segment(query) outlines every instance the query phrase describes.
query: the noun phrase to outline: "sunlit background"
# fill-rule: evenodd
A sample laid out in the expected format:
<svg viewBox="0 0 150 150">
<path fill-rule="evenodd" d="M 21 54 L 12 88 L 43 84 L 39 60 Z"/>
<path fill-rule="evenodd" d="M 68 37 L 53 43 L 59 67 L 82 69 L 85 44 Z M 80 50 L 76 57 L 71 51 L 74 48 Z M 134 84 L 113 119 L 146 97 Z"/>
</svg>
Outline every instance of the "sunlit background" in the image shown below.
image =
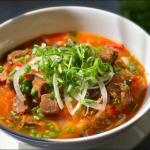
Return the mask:
<svg viewBox="0 0 150 150">
<path fill-rule="evenodd" d="M 73 0 L 68 1 L 62 0 L 64 1 L 54 0 L 56 1 L 51 0 L 47 1 L 42 0 L 40 1 L 36 0 L 28 1 L 24 1 L 20 0 L 16 1 L 9 1 L 5 0 L 7 1 L 0 1 L 0 24 L 9 19 L 13 18 L 26 12 L 42 8 L 57 6 L 84 6 L 96 8 L 104 10 L 115 13 L 116 14 L 121 15 L 131 20 L 136 23 L 149 33 L 150 33 L 150 1 L 148 0 L 128 0 L 124 1 L 124 0 L 117 1 L 111 0 L 112 1 L 106 0 L 96 0 L 86 1 L 88 0 L 72 1 Z M 149 143 L 150 139 L 150 134 L 142 143 L 135 148 L 136 149 L 150 149 Z"/>
</svg>

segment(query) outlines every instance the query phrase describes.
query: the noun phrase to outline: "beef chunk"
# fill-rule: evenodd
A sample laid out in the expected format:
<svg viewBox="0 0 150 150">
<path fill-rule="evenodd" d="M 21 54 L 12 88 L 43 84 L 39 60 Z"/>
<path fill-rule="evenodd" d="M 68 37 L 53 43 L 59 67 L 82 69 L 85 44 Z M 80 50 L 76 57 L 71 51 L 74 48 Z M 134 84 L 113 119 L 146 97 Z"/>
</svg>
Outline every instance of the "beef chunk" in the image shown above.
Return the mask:
<svg viewBox="0 0 150 150">
<path fill-rule="evenodd" d="M 57 102 L 54 98 L 54 100 L 52 100 L 49 98 L 49 94 L 45 94 L 43 95 L 42 95 L 41 99 L 40 108 L 40 112 L 43 114 L 50 114 L 59 113 L 59 107 Z"/>
<path fill-rule="evenodd" d="M 25 115 L 23 115 L 21 119 L 21 126 L 38 126 L 36 125 L 41 126 L 42 124 L 42 122 L 41 121 L 37 121 L 33 116 Z"/>
<path fill-rule="evenodd" d="M 131 97 L 129 93 L 124 87 L 123 85 L 122 87 L 122 84 L 118 82 L 110 82 L 107 87 L 107 90 L 108 94 L 111 94 L 109 95 L 115 99 L 121 99 L 122 104 L 124 105 L 128 105 L 132 103 L 133 102 L 133 98 Z"/>
<path fill-rule="evenodd" d="M 133 101 L 132 95 L 131 97 L 127 92 L 122 91 L 121 94 L 121 101 L 124 105 L 128 105 L 132 103 Z"/>
<path fill-rule="evenodd" d="M 10 80 L 7 79 L 6 82 L 7 87 L 8 86 L 11 91 L 15 91 L 14 87 L 13 82 L 14 75 L 12 75 L 11 77 L 10 75 Z"/>
<path fill-rule="evenodd" d="M 37 93 L 35 94 L 33 98 L 33 102 L 39 104 L 41 99 L 41 97 L 43 94 L 50 93 L 51 92 L 51 88 L 50 88 L 45 80 L 39 77 L 34 76 L 34 78 L 32 82 L 32 84 L 33 88 L 37 89 Z"/>
<path fill-rule="evenodd" d="M 107 127 L 111 125 L 111 123 L 107 123 L 107 121 L 108 119 L 104 117 L 100 117 L 100 118 L 95 119 L 93 124 L 93 128 L 97 129 Z"/>
<path fill-rule="evenodd" d="M 106 63 L 107 62 L 113 63 L 117 58 L 118 56 L 118 51 L 114 50 L 107 50 L 103 51 L 99 51 L 100 59 L 101 57 L 102 61 Z"/>
<path fill-rule="evenodd" d="M 22 102 L 18 97 L 14 97 L 13 102 L 13 108 L 14 112 L 16 112 L 18 114 L 24 114 L 29 112 L 30 110 L 29 106 L 25 103 L 27 102 Z"/>
<path fill-rule="evenodd" d="M 15 63 L 20 57 L 24 57 L 26 55 L 31 55 L 32 54 L 32 50 L 30 49 L 28 50 L 17 50 L 12 52 L 8 55 L 7 60 L 9 62 L 11 62 L 11 64 Z"/>
<path fill-rule="evenodd" d="M 7 77 L 9 73 L 9 70 L 7 64 L 8 63 L 4 64 L 3 68 L 4 68 L 3 72 L 1 73 L 0 74 L 0 82 L 3 82 L 7 80 Z"/>
<path fill-rule="evenodd" d="M 110 82 L 107 87 L 107 92 L 115 99 L 120 99 L 121 95 L 120 96 L 121 92 L 121 87 L 120 89 L 121 85 L 119 82 Z"/>
</svg>

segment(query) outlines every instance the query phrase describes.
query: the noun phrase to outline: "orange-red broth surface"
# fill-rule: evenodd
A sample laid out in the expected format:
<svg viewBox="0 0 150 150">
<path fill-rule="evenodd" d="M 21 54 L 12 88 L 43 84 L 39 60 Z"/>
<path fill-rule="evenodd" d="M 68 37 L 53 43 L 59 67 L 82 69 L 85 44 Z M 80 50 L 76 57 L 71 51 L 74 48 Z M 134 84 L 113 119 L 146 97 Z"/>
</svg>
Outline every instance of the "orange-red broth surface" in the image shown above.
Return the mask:
<svg viewBox="0 0 150 150">
<path fill-rule="evenodd" d="M 126 121 L 130 120 L 137 112 L 140 108 L 144 100 L 146 94 L 147 88 L 147 83 L 145 73 L 145 69 L 140 63 L 129 51 L 124 48 L 124 46 L 103 37 L 86 33 L 80 32 L 74 33 L 61 33 L 49 35 L 43 35 L 37 38 L 27 42 L 21 45 L 14 50 L 19 49 L 19 50 L 29 48 L 33 48 L 33 44 L 41 45 L 41 43 L 46 43 L 46 45 L 50 46 L 59 41 L 63 42 L 58 46 L 64 46 L 65 43 L 68 44 L 68 38 L 69 38 L 78 43 L 89 43 L 96 47 L 106 45 L 115 48 L 119 50 L 119 56 L 115 63 L 117 67 L 123 67 L 119 75 L 114 75 L 114 78 L 117 78 L 119 82 L 128 81 L 133 81 L 129 83 L 130 89 L 130 93 L 133 97 L 136 105 L 132 106 L 124 107 L 121 112 L 117 110 L 117 104 L 111 104 L 111 109 L 109 110 L 111 115 L 108 119 L 112 121 L 113 124 L 118 121 L 119 121 L 118 114 L 122 113 L 126 115 Z M 24 128 L 20 126 L 20 122 L 13 118 L 12 100 L 15 95 L 15 92 L 10 91 L 8 87 L 7 87 L 5 83 L 0 83 L 0 116 L 7 118 L 4 120 L 0 118 L 0 123 L 7 127 L 8 127 L 14 130 L 28 135 L 35 136 L 39 133 L 46 136 L 46 130 L 53 131 L 57 134 L 57 138 L 62 139 L 71 138 L 75 138 L 92 135 L 100 133 L 97 130 L 92 128 L 93 119 L 88 117 L 84 117 L 81 111 L 81 114 L 77 113 L 78 118 L 73 119 L 69 113 L 66 107 L 54 116 L 47 117 L 42 120 L 44 122 L 42 127 L 37 126 L 33 127 L 36 130 L 32 130 L 32 127 L 28 128 Z M 131 72 L 127 70 L 129 70 L 129 65 L 127 65 L 123 62 L 122 57 L 128 58 L 129 64 L 136 60 L 137 64 L 135 66 L 136 70 Z M 109 130 L 115 127 L 111 126 L 108 128 L 103 128 L 104 132 L 105 131 Z M 12 127 L 10 126 L 11 122 L 12 123 L 16 124 Z M 88 127 L 88 132 L 85 132 Z M 3 61 L 0 62 L 3 64 Z M 58 129 L 61 128 L 61 131 Z M 108 111 L 107 109 L 104 111 Z"/>
</svg>

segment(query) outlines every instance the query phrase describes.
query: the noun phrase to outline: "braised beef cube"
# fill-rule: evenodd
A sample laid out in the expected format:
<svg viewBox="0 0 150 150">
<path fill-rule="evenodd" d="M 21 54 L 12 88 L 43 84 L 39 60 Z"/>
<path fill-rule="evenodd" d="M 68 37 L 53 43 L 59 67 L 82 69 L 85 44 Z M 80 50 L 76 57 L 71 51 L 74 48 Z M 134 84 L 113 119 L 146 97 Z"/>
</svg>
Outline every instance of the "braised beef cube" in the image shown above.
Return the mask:
<svg viewBox="0 0 150 150">
<path fill-rule="evenodd" d="M 121 84 L 118 82 L 110 82 L 107 87 L 107 91 L 109 95 L 110 94 L 114 99 L 120 99 L 121 95 Z"/>
<path fill-rule="evenodd" d="M 132 103 L 133 103 L 133 100 L 132 96 L 130 96 L 127 92 L 123 91 L 121 93 L 121 101 L 123 105 L 128 105 Z"/>
<path fill-rule="evenodd" d="M 12 52 L 8 55 L 7 60 L 9 63 L 10 61 L 12 65 L 14 62 L 15 64 L 16 60 L 17 62 L 20 57 L 24 57 L 26 55 L 31 55 L 32 54 L 32 50 L 30 49 L 26 50 L 17 50 Z"/>
<path fill-rule="evenodd" d="M 42 122 L 35 119 L 34 116 L 23 115 L 21 119 L 21 126 L 41 126 L 42 124 Z"/>
<path fill-rule="evenodd" d="M 42 95 L 41 99 L 40 108 L 40 112 L 43 114 L 50 114 L 59 113 L 59 107 L 57 102 L 54 98 L 54 100 L 52 100 L 49 98 L 49 94 L 45 94 L 43 95 Z"/>
<path fill-rule="evenodd" d="M 106 62 L 114 63 L 114 62 L 118 57 L 118 51 L 114 50 L 113 50 L 109 49 L 111 50 L 100 51 L 98 52 L 100 57 L 101 58 L 103 62 L 108 63 Z"/>
<path fill-rule="evenodd" d="M 100 117 L 100 118 L 95 119 L 93 124 L 93 128 L 98 129 L 110 126 L 112 123 L 111 121 L 104 117 Z"/>
<path fill-rule="evenodd" d="M 99 99 L 101 96 L 101 94 L 99 88 L 96 89 L 92 90 L 94 89 L 90 89 L 88 90 L 89 96 L 89 98 L 95 100 Z"/>
<path fill-rule="evenodd" d="M 14 97 L 13 102 L 13 108 L 14 112 L 16 112 L 18 114 L 25 114 L 29 112 L 30 110 L 29 106 L 26 104 L 28 102 L 22 102 L 18 97 Z"/>
<path fill-rule="evenodd" d="M 14 87 L 13 82 L 14 75 L 13 75 L 9 77 L 11 78 L 9 79 L 11 80 L 7 79 L 6 84 L 8 86 L 11 91 L 15 91 Z"/>
<path fill-rule="evenodd" d="M 41 97 L 43 94 L 50 93 L 51 92 L 51 88 L 50 88 L 45 80 L 39 77 L 34 76 L 34 80 L 32 82 L 33 89 L 34 87 L 37 91 L 37 92 L 34 96 L 33 98 L 36 103 L 39 103 L 41 99 Z"/>
<path fill-rule="evenodd" d="M 125 90 L 125 88 L 121 83 L 117 82 L 110 82 L 107 87 L 107 90 L 108 94 L 111 94 L 109 95 L 115 99 L 120 99 L 123 105 L 128 105 L 132 103 L 133 102 L 133 98 L 132 98 L 127 90 L 126 88 Z"/>
<path fill-rule="evenodd" d="M 0 82 L 3 82 L 7 80 L 7 77 L 9 73 L 9 69 L 8 68 L 7 63 L 3 66 L 4 70 L 3 69 L 2 73 L 0 73 Z"/>
</svg>

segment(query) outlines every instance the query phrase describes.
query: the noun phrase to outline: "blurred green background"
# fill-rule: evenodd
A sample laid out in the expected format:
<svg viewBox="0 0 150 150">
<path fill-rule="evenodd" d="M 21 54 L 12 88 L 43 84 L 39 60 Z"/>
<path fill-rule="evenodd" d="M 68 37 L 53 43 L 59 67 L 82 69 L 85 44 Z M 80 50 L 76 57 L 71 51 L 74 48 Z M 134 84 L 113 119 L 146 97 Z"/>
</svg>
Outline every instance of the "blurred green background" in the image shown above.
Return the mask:
<svg viewBox="0 0 150 150">
<path fill-rule="evenodd" d="M 125 1 L 123 0 L 118 1 L 120 2 L 120 7 L 121 15 L 131 20 L 136 23 L 140 26 L 146 31 L 150 34 L 150 1 L 148 0 L 127 0 Z"/>
</svg>

